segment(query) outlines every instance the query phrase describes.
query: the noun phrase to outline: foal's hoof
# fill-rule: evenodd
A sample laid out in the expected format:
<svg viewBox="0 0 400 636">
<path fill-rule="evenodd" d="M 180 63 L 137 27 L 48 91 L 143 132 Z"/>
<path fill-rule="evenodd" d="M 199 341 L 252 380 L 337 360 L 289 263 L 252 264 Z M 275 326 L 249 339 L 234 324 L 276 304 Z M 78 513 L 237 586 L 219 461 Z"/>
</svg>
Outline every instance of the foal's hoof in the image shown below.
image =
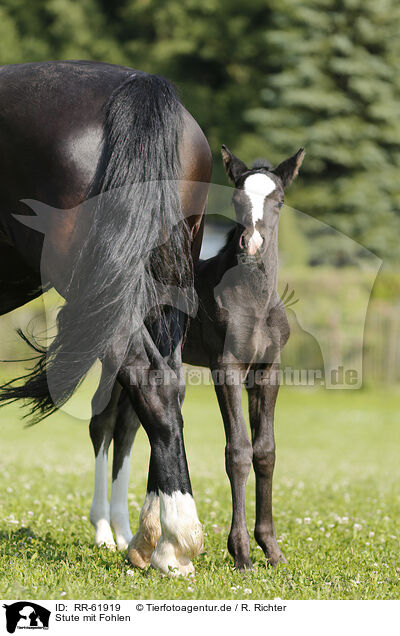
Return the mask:
<svg viewBox="0 0 400 636">
<path fill-rule="evenodd" d="M 267 564 L 274 568 L 280 564 L 287 564 L 287 561 L 280 548 L 275 537 L 271 532 L 265 533 L 255 529 L 254 535 L 256 540 L 258 544 L 262 549 L 267 560 Z"/>
<path fill-rule="evenodd" d="M 253 570 L 253 564 L 250 558 L 245 559 L 239 558 L 238 558 L 234 560 L 234 566 L 236 570 L 244 572 L 247 571 Z"/>
<path fill-rule="evenodd" d="M 278 566 L 279 565 L 284 565 L 288 564 L 288 562 L 282 552 L 278 551 L 280 552 L 272 555 L 267 555 L 267 564 L 274 568 Z"/>
</svg>

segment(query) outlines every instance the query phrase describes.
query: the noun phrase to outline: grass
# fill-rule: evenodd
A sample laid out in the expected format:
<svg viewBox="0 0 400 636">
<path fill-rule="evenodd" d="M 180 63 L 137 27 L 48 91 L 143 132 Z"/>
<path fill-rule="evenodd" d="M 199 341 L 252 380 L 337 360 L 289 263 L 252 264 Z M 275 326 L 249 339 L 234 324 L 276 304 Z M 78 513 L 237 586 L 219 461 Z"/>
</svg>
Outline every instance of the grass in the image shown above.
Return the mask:
<svg viewBox="0 0 400 636">
<path fill-rule="evenodd" d="M 254 572 L 243 574 L 234 571 L 226 546 L 230 517 L 230 492 L 224 469 L 224 438 L 215 398 L 211 387 L 190 387 L 185 405 L 185 435 L 194 491 L 200 517 L 205 528 L 205 553 L 195 560 L 195 580 L 163 579 L 155 572 L 133 572 L 123 555 L 92 547 L 93 533 L 88 518 L 93 482 L 93 460 L 87 424 L 62 412 L 33 428 L 23 428 L 20 409 L 14 406 L 1 410 L 0 428 L 2 443 L 0 487 L 0 597 L 5 598 L 56 599 L 61 598 L 119 599 L 134 598 L 177 599 L 248 598 L 317 599 L 387 599 L 400 597 L 399 572 L 400 501 L 399 488 L 400 394 L 396 392 L 299 390 L 284 387 L 278 401 L 276 423 L 278 453 L 274 492 L 275 523 L 280 543 L 290 564 L 274 570 L 265 566 L 263 554 L 251 537 Z M 131 525 L 135 530 L 145 490 L 148 449 L 147 441 L 142 431 L 138 437 L 132 465 L 130 497 Z M 250 476 L 247 500 L 249 530 L 254 522 L 254 480 Z"/>
</svg>

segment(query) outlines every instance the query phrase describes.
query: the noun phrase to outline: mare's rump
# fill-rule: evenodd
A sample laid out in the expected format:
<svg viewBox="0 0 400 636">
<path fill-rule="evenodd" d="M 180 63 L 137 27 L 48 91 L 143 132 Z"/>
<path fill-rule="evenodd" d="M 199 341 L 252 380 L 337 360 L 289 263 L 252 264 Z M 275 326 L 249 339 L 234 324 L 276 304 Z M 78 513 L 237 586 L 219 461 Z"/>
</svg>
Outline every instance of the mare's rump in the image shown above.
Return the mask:
<svg viewBox="0 0 400 636">
<path fill-rule="evenodd" d="M 110 388 L 130 342 L 131 326 L 146 317 L 150 310 L 163 320 L 159 285 L 151 271 L 157 271 L 159 279 L 179 288 L 191 285 L 192 273 L 189 230 L 183 220 L 176 183 L 181 173 L 178 144 L 183 128 L 183 109 L 171 84 L 163 78 L 117 67 L 118 83 L 101 108 L 98 99 L 93 125 L 98 128 L 100 112 L 102 117 L 102 143 L 88 196 L 98 195 L 89 229 L 81 239 L 81 248 L 73 264 L 65 293 L 67 300 L 57 317 L 58 333 L 47 350 L 34 345 L 38 357 L 34 369 L 23 378 L 23 383 L 9 383 L 1 388 L 0 399 L 3 403 L 22 398 L 27 399 L 37 419 L 49 414 L 69 398 L 97 358 L 105 359 L 113 348 L 115 335 L 118 334 L 120 355 L 114 359 L 108 383 Z M 71 81 L 72 120 L 76 123 L 79 118 L 77 110 L 80 101 L 81 123 L 85 128 L 90 120 L 87 103 L 88 94 L 100 81 L 104 65 L 97 66 L 97 73 L 86 63 L 61 63 L 59 68 L 56 64 L 22 65 L 21 73 L 25 81 L 32 69 L 31 88 L 38 82 L 43 90 L 47 83 L 48 101 L 61 102 L 61 118 L 57 119 L 56 107 L 50 122 L 38 121 L 40 98 L 33 99 L 32 122 L 25 111 L 17 121 L 17 144 L 29 146 L 42 127 L 47 129 L 41 141 L 43 160 L 35 174 L 20 174 L 14 198 L 26 191 L 44 194 L 52 201 L 51 195 L 40 183 L 44 178 L 46 163 L 54 148 L 54 139 L 50 140 L 48 128 L 68 127 L 64 110 L 69 104 L 65 86 L 58 83 L 65 70 L 73 81 L 82 72 L 88 83 Z M 11 239 L 22 244 L 38 233 L 15 221 L 14 226 L 9 220 L 5 225 Z M 64 226 L 55 229 L 53 222 L 51 230 L 44 238 L 50 249 L 55 249 L 54 241 L 65 238 Z M 12 66 L 4 72 L 13 98 L 22 97 L 17 78 L 12 82 Z M 110 69 L 106 64 L 103 93 L 110 92 Z M 57 192 L 56 201 L 69 199 L 65 193 Z M 75 192 L 70 198 L 76 201 L 83 194 Z M 56 191 L 58 181 L 54 179 L 51 187 Z M 63 140 L 65 149 L 65 134 L 57 133 Z M 32 132 L 35 123 L 40 129 Z M 56 148 L 56 157 L 63 150 Z M 71 178 L 71 187 L 78 185 Z M 158 182 L 155 195 L 154 182 Z"/>
</svg>

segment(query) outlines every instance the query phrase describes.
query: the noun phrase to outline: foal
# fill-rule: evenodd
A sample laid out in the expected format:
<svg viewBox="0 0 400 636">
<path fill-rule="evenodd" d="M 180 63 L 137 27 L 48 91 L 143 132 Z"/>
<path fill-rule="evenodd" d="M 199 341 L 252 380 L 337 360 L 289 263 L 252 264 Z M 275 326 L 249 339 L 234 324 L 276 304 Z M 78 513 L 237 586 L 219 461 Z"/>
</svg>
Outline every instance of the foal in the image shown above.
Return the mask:
<svg viewBox="0 0 400 636">
<path fill-rule="evenodd" d="M 296 176 L 304 157 L 303 149 L 273 169 L 267 160 L 257 160 L 250 169 L 222 145 L 222 155 L 226 173 L 235 186 L 233 200 L 238 224 L 229 234 L 225 245 L 216 257 L 199 262 L 196 269 L 195 284 L 199 300 L 199 312 L 191 322 L 183 352 L 183 361 L 211 369 L 226 434 L 226 470 L 231 484 L 233 511 L 228 547 L 237 569 L 251 569 L 250 546 L 245 515 L 245 487 L 252 464 L 256 479 L 256 507 L 255 538 L 272 566 L 286 561 L 276 541 L 272 512 L 272 480 L 275 461 L 274 410 L 279 387 L 278 376 L 280 353 L 289 336 L 289 327 L 283 303 L 277 292 L 278 260 L 278 223 L 285 189 Z M 127 499 L 131 447 L 140 423 L 130 404 L 127 394 L 116 384 L 109 404 L 103 414 L 92 417 L 90 432 L 96 455 L 95 492 L 89 520 L 95 525 L 95 544 L 115 545 L 110 525 L 114 528 L 118 550 L 128 548 L 128 556 L 134 566 L 145 568 L 160 537 L 160 504 L 151 461 L 146 498 L 139 519 L 139 529 L 133 538 L 130 530 Z M 107 496 L 107 453 L 112 438 L 114 443 L 111 508 Z M 250 443 L 242 406 L 242 387 L 244 383 L 248 392 L 251 438 Z"/>
</svg>

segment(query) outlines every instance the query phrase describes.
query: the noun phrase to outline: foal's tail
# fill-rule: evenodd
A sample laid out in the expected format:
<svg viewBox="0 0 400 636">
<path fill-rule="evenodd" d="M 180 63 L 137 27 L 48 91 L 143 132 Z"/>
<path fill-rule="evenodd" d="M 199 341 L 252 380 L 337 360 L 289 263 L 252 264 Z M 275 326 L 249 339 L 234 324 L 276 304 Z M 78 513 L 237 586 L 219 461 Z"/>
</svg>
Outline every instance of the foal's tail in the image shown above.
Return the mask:
<svg viewBox="0 0 400 636">
<path fill-rule="evenodd" d="M 67 401 L 97 358 L 105 357 L 116 337 L 124 341 L 118 358 L 121 365 L 132 330 L 152 310 L 156 318 L 162 318 L 160 287 L 164 284 L 181 288 L 191 285 L 192 273 L 189 230 L 183 220 L 177 186 L 180 173 L 178 143 L 183 127 L 183 108 L 171 84 L 164 78 L 139 72 L 133 75 L 112 94 L 105 106 L 104 141 L 96 176 L 89 192 L 90 197 L 97 195 L 91 226 L 73 270 L 66 294 L 67 300 L 57 317 L 58 334 L 46 350 L 31 342 L 38 354 L 37 362 L 32 372 L 0 388 L 0 403 L 24 398 L 29 401 L 35 420 L 41 420 Z"/>
</svg>

